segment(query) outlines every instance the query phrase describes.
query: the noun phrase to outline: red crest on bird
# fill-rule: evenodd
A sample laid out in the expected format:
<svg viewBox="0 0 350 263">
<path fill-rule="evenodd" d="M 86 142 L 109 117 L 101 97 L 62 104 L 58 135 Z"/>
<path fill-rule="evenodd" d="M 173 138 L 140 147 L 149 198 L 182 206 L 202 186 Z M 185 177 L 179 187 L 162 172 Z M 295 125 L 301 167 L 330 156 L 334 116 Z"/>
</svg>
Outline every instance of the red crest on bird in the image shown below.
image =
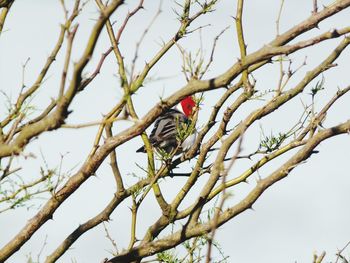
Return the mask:
<svg viewBox="0 0 350 263">
<path fill-rule="evenodd" d="M 193 112 L 193 108 L 194 108 L 196 104 L 192 96 L 187 96 L 189 97 L 185 97 L 179 104 L 180 107 L 181 105 L 181 110 L 186 116 L 187 117 L 191 116 Z"/>
</svg>

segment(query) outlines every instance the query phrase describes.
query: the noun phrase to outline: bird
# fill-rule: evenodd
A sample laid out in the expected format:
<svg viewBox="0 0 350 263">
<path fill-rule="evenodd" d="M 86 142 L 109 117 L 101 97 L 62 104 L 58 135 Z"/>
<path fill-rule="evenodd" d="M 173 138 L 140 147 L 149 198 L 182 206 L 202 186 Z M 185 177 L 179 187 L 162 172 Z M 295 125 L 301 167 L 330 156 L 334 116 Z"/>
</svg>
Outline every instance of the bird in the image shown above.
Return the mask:
<svg viewBox="0 0 350 263">
<path fill-rule="evenodd" d="M 169 109 L 155 120 L 154 128 L 152 130 L 149 139 L 153 147 L 160 153 L 172 154 L 177 155 L 187 151 L 195 142 L 197 132 L 194 125 L 197 108 L 196 103 L 193 96 L 188 96 L 183 99 L 173 108 Z M 136 152 L 146 152 L 145 146 L 141 146 Z"/>
</svg>

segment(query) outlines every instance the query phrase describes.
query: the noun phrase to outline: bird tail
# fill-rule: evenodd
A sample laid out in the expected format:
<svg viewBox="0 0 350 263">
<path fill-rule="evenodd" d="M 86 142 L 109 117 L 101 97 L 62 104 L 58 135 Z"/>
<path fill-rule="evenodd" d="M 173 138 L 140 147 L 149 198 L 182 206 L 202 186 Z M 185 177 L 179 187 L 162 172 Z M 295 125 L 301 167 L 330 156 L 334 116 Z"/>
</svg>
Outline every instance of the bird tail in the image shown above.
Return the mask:
<svg viewBox="0 0 350 263">
<path fill-rule="evenodd" d="M 139 153 L 140 152 L 144 152 L 142 153 L 146 152 L 145 147 L 146 146 L 143 146 L 141 147 L 137 150 L 135 151 Z"/>
</svg>

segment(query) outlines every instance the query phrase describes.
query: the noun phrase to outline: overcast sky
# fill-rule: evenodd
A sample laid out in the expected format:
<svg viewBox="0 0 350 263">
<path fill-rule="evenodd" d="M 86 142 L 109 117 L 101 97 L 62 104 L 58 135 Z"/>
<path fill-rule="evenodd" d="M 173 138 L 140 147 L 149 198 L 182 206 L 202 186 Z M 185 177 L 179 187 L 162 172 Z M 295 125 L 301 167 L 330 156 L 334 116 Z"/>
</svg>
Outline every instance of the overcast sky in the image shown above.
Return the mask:
<svg viewBox="0 0 350 263">
<path fill-rule="evenodd" d="M 217 233 L 217 238 L 230 262 L 248 263 L 253 262 L 277 263 L 282 262 L 311 262 L 313 252 L 327 251 L 327 260 L 333 260 L 335 252 L 350 240 L 350 209 L 349 136 L 343 135 L 323 143 L 318 147 L 319 153 L 293 171 L 290 175 L 267 190 L 254 206 L 254 210 L 245 212 L 223 226 Z M 22 85 L 22 65 L 30 57 L 24 76 L 24 82 L 28 87 L 33 83 L 58 37 L 59 24 L 63 22 L 63 13 L 58 0 L 16 0 L 5 24 L 5 31 L 0 38 L 0 89 L 14 100 Z M 53 220 L 48 221 L 8 262 L 25 262 L 30 252 L 35 258 L 42 247 L 47 235 L 47 242 L 42 253 L 41 262 L 78 226 L 103 209 L 114 193 L 114 179 L 106 162 L 97 170 L 97 176 L 90 179 L 55 212 Z M 18 175 L 29 181 L 37 176 L 45 160 L 50 168 L 58 167 L 61 154 L 65 155 L 62 170 L 78 170 L 92 146 L 97 127 L 83 129 L 65 129 L 44 134 L 25 149 L 24 155 L 35 154 L 35 158 L 18 157 L 15 164 L 24 168 Z M 194 52 L 202 45 L 208 59 L 214 37 L 226 27 L 231 26 L 220 38 L 208 78 L 223 72 L 236 61 L 239 55 L 233 22 L 236 1 L 221 0 L 213 13 L 207 15 L 193 24 L 193 29 L 201 25 L 208 25 L 201 30 L 201 38 L 198 30 L 179 42 L 183 47 Z M 100 74 L 86 90 L 77 97 L 72 106 L 73 112 L 66 123 L 79 124 L 98 120 L 123 96 L 116 75 L 117 70 L 115 61 L 112 55 L 104 63 Z M 136 109 L 141 117 L 161 98 L 169 95 L 187 83 L 181 72 L 182 60 L 178 49 L 174 47 L 150 73 L 151 78 L 135 96 Z M 254 51 L 272 40 L 276 34 L 275 22 L 280 4 L 280 0 L 246 1 L 244 17 L 245 36 L 249 52 Z M 262 128 L 266 134 L 286 131 L 298 120 L 302 112 L 301 99 L 296 100 L 250 128 L 243 143 L 243 152 L 253 151 L 258 146 Z M 178 8 L 174 1 L 165 1 L 162 6 L 162 12 L 141 46 L 137 69 L 141 69 L 145 62 L 153 56 L 163 42 L 172 37 L 179 24 L 172 9 Z M 101 225 L 80 238 L 58 262 L 100 262 L 103 258 L 111 256 L 108 251 L 112 249 Z M 155 0 L 145 0 L 145 9 L 132 19 L 121 39 L 121 49 L 129 66 L 132 60 L 136 43 L 157 10 L 159 2 Z M 337 62 L 339 66 L 324 74 L 326 88 L 316 100 L 316 111 L 338 90 L 350 84 L 350 51 L 346 50 Z M 31 209 L 22 208 L 0 214 L 0 243 L 1 247 L 20 230 L 31 217 L 37 213 L 39 206 L 46 200 L 35 200 Z M 147 162 L 144 154 L 136 154 L 135 150 L 141 145 L 141 139 L 137 138 L 117 148 L 118 159 L 123 177 L 128 185 L 136 181 L 132 175 L 145 176 L 135 163 L 143 165 Z M 307 55 L 307 65 L 291 81 L 289 89 L 309 70 L 327 56 L 340 39 L 336 39 L 291 56 L 295 68 L 302 63 Z M 121 249 L 129 243 L 130 213 L 128 208 L 131 204 L 129 200 L 116 209 L 107 227 Z M 57 92 L 65 53 L 61 51 L 46 79 L 43 88 L 32 100 L 37 109 L 43 109 Z M 94 1 L 89 1 L 78 20 L 79 25 L 71 61 L 76 61 L 81 55 L 91 28 L 98 13 Z M 280 27 L 283 32 L 309 16 L 312 9 L 312 1 L 298 0 L 285 0 Z M 160 213 L 151 194 L 140 208 L 142 215 L 138 222 L 138 237 L 142 237 L 147 226 L 159 217 Z M 279 67 L 271 65 L 254 73 L 259 91 L 275 89 L 279 76 Z M 336 104 L 327 117 L 326 126 L 335 125 L 350 118 L 350 96 L 346 95 Z M 303 38 L 334 28 L 349 26 L 350 9 L 320 24 L 320 30 L 314 30 Z M 110 44 L 105 30 L 101 35 L 93 57 L 85 72 L 94 70 L 101 54 L 109 48 Z M 224 91 L 220 90 L 206 94 L 198 125 L 202 125 L 215 101 Z M 184 183 L 184 179 L 170 178 L 162 181 L 161 185 L 168 201 Z M 254 186 L 258 175 L 254 175 L 248 184 L 232 190 L 231 205 L 238 202 L 245 193 Z M 255 101 L 238 111 L 229 126 L 233 127 L 251 110 L 265 102 Z M 138 1 L 127 2 L 113 17 L 118 27 L 125 15 L 125 11 L 134 7 Z M 258 172 L 263 177 L 277 168 L 286 158 L 281 158 Z M 252 162 L 245 161 L 235 166 L 229 175 L 233 178 L 239 171 L 243 171 Z M 123 122 L 116 125 L 115 130 L 127 127 L 131 123 Z M 7 109 L 2 105 L 0 112 L 1 120 Z M 0 95 L 0 104 L 5 106 L 6 98 Z M 303 102 L 310 103 L 310 96 L 304 95 Z M 320 7 L 333 1 L 319 1 Z M 194 192 L 185 203 L 196 197 Z M 190 164 L 181 168 L 188 172 Z M 205 182 L 205 178 L 201 178 L 200 185 Z"/>
</svg>

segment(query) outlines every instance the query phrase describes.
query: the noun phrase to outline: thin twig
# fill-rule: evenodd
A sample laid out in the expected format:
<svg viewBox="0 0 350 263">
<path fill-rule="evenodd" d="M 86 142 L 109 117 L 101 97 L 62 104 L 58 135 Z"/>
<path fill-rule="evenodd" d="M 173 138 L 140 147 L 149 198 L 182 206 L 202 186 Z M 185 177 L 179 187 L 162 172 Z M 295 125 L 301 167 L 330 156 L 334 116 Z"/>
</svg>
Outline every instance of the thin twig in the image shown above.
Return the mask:
<svg viewBox="0 0 350 263">
<path fill-rule="evenodd" d="M 127 250 L 129 250 L 130 251 L 133 247 L 136 241 L 137 241 L 136 234 L 136 228 L 137 214 L 139 206 L 137 202 L 136 203 L 136 199 L 135 195 L 132 195 L 132 201 L 131 214 L 132 212 L 131 221 L 131 228 L 130 235 L 131 233 L 129 244 Z"/>
<path fill-rule="evenodd" d="M 67 38 L 67 46 L 64 64 L 61 78 L 61 82 L 59 91 L 58 98 L 60 98 L 63 96 L 64 92 L 67 74 L 69 66 L 72 49 L 74 38 L 78 28 L 78 24 L 74 26 L 71 31 L 68 31 Z"/>
<path fill-rule="evenodd" d="M 284 2 L 286 0 L 281 0 L 280 5 L 280 6 L 277 17 L 276 22 L 276 35 L 279 36 L 280 34 L 280 21 L 282 13 Z"/>
<path fill-rule="evenodd" d="M 118 251 L 118 248 L 116 242 L 112 237 L 110 234 L 105 222 L 103 222 L 103 226 L 105 231 L 106 237 L 110 242 L 111 243 L 113 248 L 114 248 L 115 252 L 113 252 L 113 255 L 117 255 Z"/>
<path fill-rule="evenodd" d="M 117 159 L 116 151 L 114 149 L 110 154 L 110 163 L 114 177 L 116 182 L 117 192 L 122 192 L 125 190 L 121 174 L 119 168 L 118 164 Z M 107 138 L 111 138 L 113 136 L 112 129 L 112 123 L 108 123 L 105 128 Z"/>
<path fill-rule="evenodd" d="M 342 254 L 345 250 L 350 244 L 350 240 L 342 249 L 338 250 L 338 252 L 336 254 L 337 257 L 335 263 L 338 263 L 339 258 L 341 258 L 344 262 L 342 263 L 347 263 L 349 262 L 345 259 L 346 258 L 342 256 Z"/>
<path fill-rule="evenodd" d="M 313 0 L 313 9 L 312 13 L 315 14 L 318 12 L 318 5 L 317 0 Z"/>
<path fill-rule="evenodd" d="M 216 211 L 213 220 L 213 226 L 212 228 L 210 237 L 208 237 L 208 248 L 206 258 L 206 263 L 210 263 L 211 261 L 211 257 L 212 247 L 218 225 L 219 218 L 223 208 L 224 204 L 228 197 L 226 193 L 226 187 L 223 188 L 223 189 L 220 203 L 218 207 L 216 207 Z M 242 150 L 241 146 L 243 141 L 244 130 L 243 130 L 237 145 L 236 151 L 233 156 L 228 166 L 224 171 L 222 174 L 222 181 L 220 185 L 225 186 L 227 177 L 229 172 L 232 168 L 237 159 L 237 157 L 241 151 Z"/>
<path fill-rule="evenodd" d="M 134 56 L 132 60 L 130 73 L 129 82 L 130 83 L 132 83 L 134 79 L 134 73 L 136 64 L 138 57 L 139 50 L 142 42 L 153 25 L 161 13 L 162 11 L 162 0 L 160 0 L 159 3 L 159 5 L 157 11 L 153 17 L 150 22 L 141 35 L 139 39 L 136 44 Z"/>
<path fill-rule="evenodd" d="M 216 48 L 217 43 L 220 37 L 224 34 L 226 30 L 228 30 L 230 26 L 228 26 L 222 30 L 214 39 L 212 47 L 211 52 L 208 63 L 206 65 L 200 75 L 199 79 L 202 79 L 205 74 L 208 70 L 210 66 L 214 60 L 214 55 Z"/>
</svg>

